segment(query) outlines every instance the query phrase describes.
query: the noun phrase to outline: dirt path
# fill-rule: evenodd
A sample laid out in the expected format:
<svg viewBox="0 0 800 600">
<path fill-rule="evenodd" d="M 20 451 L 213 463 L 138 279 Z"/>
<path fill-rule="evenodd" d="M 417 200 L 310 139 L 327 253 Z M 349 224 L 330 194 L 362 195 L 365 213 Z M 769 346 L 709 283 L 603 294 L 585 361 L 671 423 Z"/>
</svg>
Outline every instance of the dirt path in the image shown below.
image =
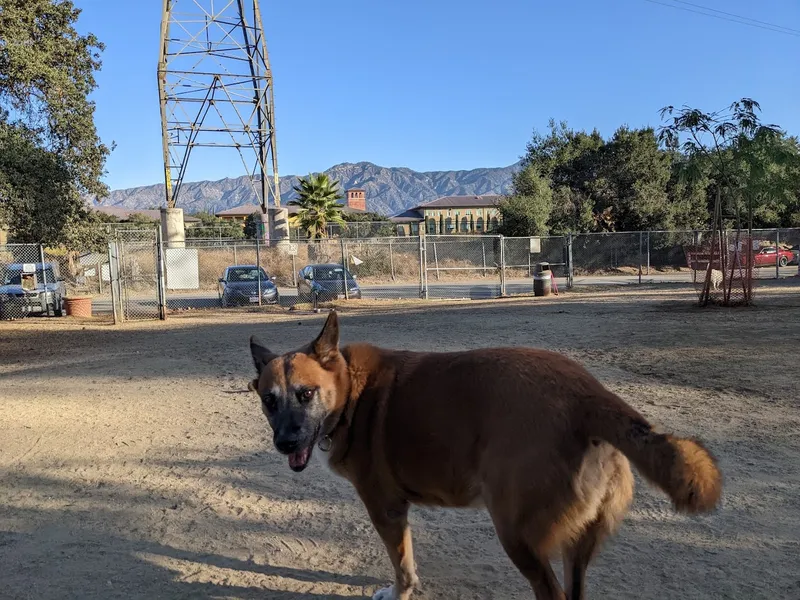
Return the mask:
<svg viewBox="0 0 800 600">
<path fill-rule="evenodd" d="M 196 316 L 119 328 L 39 320 L 0 326 L 0 598 L 156 599 L 213 598 L 312 600 L 368 597 L 391 577 L 387 558 L 350 486 L 316 466 L 295 475 L 271 448 L 271 435 L 252 395 L 236 393 L 252 375 L 246 339 L 254 331 L 283 351 L 315 336 L 322 316 L 236 314 Z M 532 345 L 565 351 L 591 368 L 602 380 L 660 425 L 684 435 L 700 435 L 719 457 L 726 480 L 724 506 L 717 515 L 691 519 L 673 514 L 665 498 L 640 483 L 634 508 L 619 535 L 605 547 L 589 573 L 589 597 L 621 599 L 800 598 L 800 413 L 797 402 L 800 301 L 765 301 L 751 311 L 700 311 L 690 307 L 691 296 L 637 293 L 567 295 L 538 302 L 463 303 L 420 310 L 412 305 L 390 315 L 369 311 L 342 315 L 343 341 L 365 340 L 397 348 L 442 350 L 495 345 Z M 485 513 L 478 511 L 414 510 L 412 517 L 424 600 L 531 598 L 526 584 L 501 551 Z"/>
</svg>

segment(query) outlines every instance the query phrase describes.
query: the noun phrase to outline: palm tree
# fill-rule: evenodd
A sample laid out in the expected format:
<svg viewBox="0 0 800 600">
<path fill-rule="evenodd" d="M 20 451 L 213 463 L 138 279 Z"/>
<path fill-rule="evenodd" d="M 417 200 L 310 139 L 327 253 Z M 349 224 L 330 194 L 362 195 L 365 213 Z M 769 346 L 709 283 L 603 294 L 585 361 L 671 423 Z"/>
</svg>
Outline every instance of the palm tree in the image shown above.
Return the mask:
<svg viewBox="0 0 800 600">
<path fill-rule="evenodd" d="M 300 225 L 307 233 L 310 239 L 320 239 L 326 237 L 326 227 L 330 222 L 342 225 L 345 223 L 341 213 L 343 206 L 337 202 L 342 198 L 337 181 L 332 181 L 324 174 L 310 175 L 306 178 L 301 178 L 298 185 L 293 188 L 297 195 L 297 199 L 291 201 L 287 204 L 300 207 L 297 216 Z"/>
</svg>

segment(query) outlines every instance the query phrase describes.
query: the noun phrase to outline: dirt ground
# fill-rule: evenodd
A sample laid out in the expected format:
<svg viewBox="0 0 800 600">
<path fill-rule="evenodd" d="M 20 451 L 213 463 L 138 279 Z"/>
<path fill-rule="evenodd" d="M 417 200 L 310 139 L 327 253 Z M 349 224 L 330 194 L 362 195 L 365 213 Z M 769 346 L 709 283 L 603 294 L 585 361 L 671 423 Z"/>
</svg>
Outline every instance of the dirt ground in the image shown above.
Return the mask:
<svg viewBox="0 0 800 600">
<path fill-rule="evenodd" d="M 349 484 L 315 465 L 295 475 L 271 447 L 271 434 L 254 395 L 239 392 L 253 374 L 246 340 L 253 331 L 282 351 L 309 341 L 322 323 L 323 315 L 242 313 L 195 314 L 166 321 L 119 326 L 45 319 L 0 324 L 0 598 L 158 599 L 213 598 L 312 600 L 368 597 L 392 577 L 383 548 Z M 701 437 L 719 458 L 726 481 L 723 505 L 716 514 L 695 518 L 674 515 L 665 497 L 639 482 L 635 503 L 619 534 L 607 544 L 589 571 L 589 597 L 625 599 L 800 598 L 800 415 L 798 404 L 800 317 L 800 287 L 761 295 L 756 309 L 695 309 L 691 292 L 644 291 L 579 293 L 537 300 L 386 305 L 341 313 L 343 341 L 365 341 L 405 349 L 443 350 L 503 345 L 530 345 L 563 351 L 588 366 L 600 379 L 663 428 Z M 527 585 L 502 552 L 485 512 L 425 509 L 411 512 L 423 599 L 495 599 L 532 598 Z"/>
</svg>

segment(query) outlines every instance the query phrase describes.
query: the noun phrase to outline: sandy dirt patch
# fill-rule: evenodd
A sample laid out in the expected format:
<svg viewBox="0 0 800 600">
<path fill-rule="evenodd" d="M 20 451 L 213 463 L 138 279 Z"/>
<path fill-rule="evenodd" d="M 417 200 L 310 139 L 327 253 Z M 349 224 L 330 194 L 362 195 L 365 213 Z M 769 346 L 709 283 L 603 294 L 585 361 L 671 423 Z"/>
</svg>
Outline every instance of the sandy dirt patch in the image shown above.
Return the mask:
<svg viewBox="0 0 800 600">
<path fill-rule="evenodd" d="M 0 598 L 156 599 L 213 598 L 312 600 L 368 597 L 392 578 L 383 547 L 349 484 L 314 465 L 298 476 L 271 447 L 271 434 L 253 395 L 237 393 L 253 375 L 246 340 L 254 331 L 280 351 L 305 343 L 318 331 L 323 315 L 238 313 L 196 314 L 167 321 L 121 326 L 40 319 L 0 325 Z M 692 292 L 645 291 L 563 295 L 545 300 L 380 305 L 342 314 L 343 341 L 367 341 L 397 348 L 443 350 L 503 345 L 529 345 L 563 351 L 577 359 L 653 421 L 682 435 L 699 435 L 718 456 L 727 482 L 721 511 L 698 519 L 674 515 L 665 497 L 639 482 L 634 507 L 618 536 L 608 543 L 589 571 L 589 597 L 622 599 L 800 598 L 800 417 L 797 400 L 800 305 L 797 288 L 781 295 L 761 295 L 758 309 L 702 310 L 691 307 Z M 414 510 L 411 515 L 424 600 L 532 598 L 525 582 L 501 550 L 486 514 L 480 511 Z"/>
</svg>

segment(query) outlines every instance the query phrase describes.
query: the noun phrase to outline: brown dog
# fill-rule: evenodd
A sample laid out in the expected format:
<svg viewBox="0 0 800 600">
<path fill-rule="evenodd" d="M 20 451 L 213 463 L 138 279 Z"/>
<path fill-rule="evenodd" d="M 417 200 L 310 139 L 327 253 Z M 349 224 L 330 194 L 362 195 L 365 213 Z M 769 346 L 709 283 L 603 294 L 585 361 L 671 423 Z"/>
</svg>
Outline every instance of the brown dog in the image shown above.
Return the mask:
<svg viewBox="0 0 800 600">
<path fill-rule="evenodd" d="M 722 483 L 714 458 L 697 442 L 657 433 L 640 414 L 607 389 L 577 363 L 555 352 L 518 348 L 502 348 L 446 353 L 399 352 L 361 344 L 339 348 L 338 317 L 331 312 L 320 335 L 306 348 L 276 356 L 252 337 L 250 343 L 258 377 L 253 383 L 274 433 L 274 443 L 295 471 L 304 470 L 317 443 L 333 471 L 348 479 L 355 487 L 387 549 L 396 574 L 395 585 L 376 592 L 374 600 L 408 600 L 418 583 L 407 516 L 410 503 L 451 507 L 486 506 L 504 548 L 531 585 L 537 599 L 583 599 L 585 570 L 601 541 L 616 529 L 632 501 L 633 481 L 628 459 L 652 482 L 669 495 L 677 510 L 691 513 L 712 510 L 720 498 Z M 560 551 L 564 560 L 566 597 L 551 567 L 549 558 Z"/>
</svg>

